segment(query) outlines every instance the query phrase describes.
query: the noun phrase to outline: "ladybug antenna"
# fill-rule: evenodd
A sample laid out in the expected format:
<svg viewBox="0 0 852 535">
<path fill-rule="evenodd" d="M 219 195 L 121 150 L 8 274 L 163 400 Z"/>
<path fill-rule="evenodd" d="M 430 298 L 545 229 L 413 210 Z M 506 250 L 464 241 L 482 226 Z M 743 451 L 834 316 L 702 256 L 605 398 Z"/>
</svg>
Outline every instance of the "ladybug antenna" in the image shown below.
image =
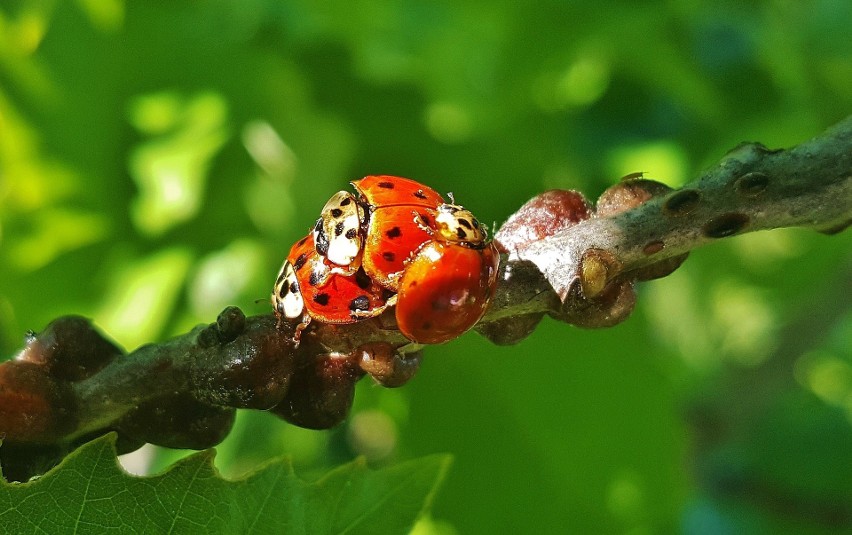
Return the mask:
<svg viewBox="0 0 852 535">
<path fill-rule="evenodd" d="M 254 304 L 256 305 L 261 303 L 264 302 L 268 303 L 269 302 L 269 298 L 257 298 L 254 300 Z"/>
<path fill-rule="evenodd" d="M 450 200 L 450 204 L 456 205 L 453 192 L 448 192 L 447 195 L 448 196 Z"/>
</svg>

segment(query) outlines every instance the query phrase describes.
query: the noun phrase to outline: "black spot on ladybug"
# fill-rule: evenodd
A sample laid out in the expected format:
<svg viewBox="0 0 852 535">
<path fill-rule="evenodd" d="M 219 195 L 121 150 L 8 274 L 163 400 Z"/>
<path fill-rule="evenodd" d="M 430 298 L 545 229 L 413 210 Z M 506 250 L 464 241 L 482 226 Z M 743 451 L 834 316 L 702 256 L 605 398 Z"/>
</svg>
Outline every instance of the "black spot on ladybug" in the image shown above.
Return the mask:
<svg viewBox="0 0 852 535">
<path fill-rule="evenodd" d="M 400 227 L 396 226 L 386 232 L 386 236 L 391 239 L 397 238 L 401 236 L 402 233 Z"/>
<path fill-rule="evenodd" d="M 337 218 L 339 218 L 343 213 L 343 211 L 339 208 L 333 208 L 330 213 L 331 213 L 332 217 Z"/>
<path fill-rule="evenodd" d="M 392 263 L 395 259 L 395 254 L 392 252 L 387 251 L 382 253 L 382 257 L 387 261 Z"/>
<path fill-rule="evenodd" d="M 320 228 L 316 234 L 316 238 L 315 249 L 319 254 L 323 256 L 327 256 L 329 245 L 329 241 L 324 229 Z"/>
<path fill-rule="evenodd" d="M 419 215 L 424 225 L 429 227 L 433 226 L 431 220 L 427 214 L 420 213 Z"/>
<path fill-rule="evenodd" d="M 372 280 L 361 267 L 355 274 L 355 280 L 358 287 L 365 290 L 371 286 Z"/>
<path fill-rule="evenodd" d="M 477 229 L 480 228 L 480 224 L 476 218 L 475 217 L 472 221 L 473 227 Z"/>
<path fill-rule="evenodd" d="M 335 236 L 340 236 L 343 232 L 344 226 L 343 222 L 338 222 L 335 226 L 334 233 L 335 231 Z"/>
<path fill-rule="evenodd" d="M 292 293 L 298 293 L 298 283 L 295 281 L 293 281 L 289 286 L 289 291 Z"/>
<path fill-rule="evenodd" d="M 340 202 L 340 206 L 347 206 L 351 203 L 352 199 L 351 197 L 346 197 Z"/>
<path fill-rule="evenodd" d="M 331 296 L 327 293 L 322 293 L 315 295 L 313 298 L 314 302 L 322 306 L 326 306 L 329 302 Z"/>
<path fill-rule="evenodd" d="M 293 264 L 294 270 L 298 271 L 300 269 L 304 266 L 307 260 L 307 256 L 304 252 L 303 254 L 299 255 Z"/>
<path fill-rule="evenodd" d="M 318 284 L 320 280 L 320 276 L 316 271 L 312 271 L 309 278 L 309 282 L 308 280 L 310 286 L 315 286 Z"/>
<path fill-rule="evenodd" d="M 285 285 L 281 287 L 280 287 L 278 295 L 281 299 L 285 298 L 287 294 L 291 291 L 291 289 L 289 285 Z"/>
<path fill-rule="evenodd" d="M 276 281 L 276 285 L 280 284 L 283 280 L 285 276 L 285 274 L 283 270 L 282 270 L 278 277 Z"/>
<path fill-rule="evenodd" d="M 422 190 L 417 190 L 413 195 L 418 198 L 420 199 L 424 199 L 424 201 L 427 197 L 423 190 L 421 189 Z"/>
<path fill-rule="evenodd" d="M 467 232 L 463 229 L 459 227 L 456 232 L 459 239 L 463 239 L 467 237 Z"/>
<path fill-rule="evenodd" d="M 369 309 L 369 299 L 366 295 L 362 295 L 353 299 L 350 303 L 349 308 L 353 311 L 363 311 Z"/>
<path fill-rule="evenodd" d="M 468 229 L 472 229 L 473 227 L 470 222 L 464 219 L 460 219 L 459 222 L 460 225 L 463 226 Z"/>
<path fill-rule="evenodd" d="M 357 235 L 357 229 L 353 228 L 350 228 L 345 234 L 346 238 L 351 240 L 355 238 Z"/>
<path fill-rule="evenodd" d="M 386 189 L 394 189 L 394 183 L 385 181 L 383 182 L 378 183 L 378 187 Z"/>
<path fill-rule="evenodd" d="M 307 235 L 297 242 L 297 247 L 301 246 L 307 241 L 308 237 Z"/>
</svg>

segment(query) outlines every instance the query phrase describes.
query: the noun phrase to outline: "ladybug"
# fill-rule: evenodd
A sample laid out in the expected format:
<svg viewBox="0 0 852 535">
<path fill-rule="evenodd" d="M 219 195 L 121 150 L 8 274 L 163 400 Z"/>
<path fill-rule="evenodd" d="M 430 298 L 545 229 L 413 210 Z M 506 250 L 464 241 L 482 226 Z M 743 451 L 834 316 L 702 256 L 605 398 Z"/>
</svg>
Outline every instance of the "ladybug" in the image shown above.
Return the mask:
<svg viewBox="0 0 852 535">
<path fill-rule="evenodd" d="M 352 182 L 368 212 L 367 217 L 361 264 L 366 273 L 380 285 L 392 291 L 396 291 L 406 263 L 420 246 L 431 239 L 438 208 L 444 204 L 444 199 L 434 190 L 410 179 L 384 175 L 376 175 Z"/>
<path fill-rule="evenodd" d="M 378 174 L 352 182 L 359 197 L 344 191 L 334 194 L 324 206 L 320 217 L 309 234 L 293 246 L 278 276 L 272 298 L 278 317 L 300 320 L 296 336 L 313 319 L 329 323 L 352 323 L 381 314 L 388 307 L 396 305 L 396 317 L 400 332 L 416 343 L 442 343 L 458 336 L 473 326 L 483 315 L 496 285 L 499 254 L 494 243 L 488 242 L 486 232 L 471 212 L 456 204 L 449 204 L 435 191 L 413 180 Z"/>
<path fill-rule="evenodd" d="M 414 342 L 428 344 L 443 343 L 459 336 L 478 322 L 484 314 L 496 286 L 500 255 L 495 244 L 487 241 L 486 233 L 473 214 L 459 206 L 444 204 L 438 208 L 431 239 L 421 245 L 407 263 L 399 280 L 395 315 L 398 327 L 405 336 Z"/>
<path fill-rule="evenodd" d="M 354 323 L 362 319 L 376 316 L 395 303 L 395 296 L 377 284 L 359 267 L 347 266 L 347 270 L 335 266 L 316 251 L 313 231 L 293 245 L 277 279 L 272 296 L 273 305 L 277 315 L 291 320 L 300 319 L 297 334 L 310 323 L 311 319 L 334 324 Z"/>
<path fill-rule="evenodd" d="M 459 245 L 431 241 L 424 245 L 407 267 L 399 282 L 395 315 L 399 330 L 412 341 L 425 344 L 438 344 L 454 339 L 474 326 L 484 315 L 496 284 L 499 264 L 499 254 L 494 246 L 490 244 L 484 249 L 478 250 Z"/>
<path fill-rule="evenodd" d="M 301 319 L 302 328 L 307 325 L 309 318 L 305 313 L 305 307 L 294 268 L 289 260 L 285 260 L 280 270 L 273 289 L 272 297 L 272 301 L 275 313 L 280 317 L 284 317 L 290 319 Z"/>
<path fill-rule="evenodd" d="M 317 221 L 313 231 L 313 235 L 316 251 L 333 263 L 340 266 L 350 266 L 359 255 L 362 247 L 363 237 L 361 226 L 365 218 L 365 214 L 363 206 L 359 204 L 351 193 L 344 191 L 340 191 L 333 195 L 322 209 L 321 216 Z"/>
</svg>

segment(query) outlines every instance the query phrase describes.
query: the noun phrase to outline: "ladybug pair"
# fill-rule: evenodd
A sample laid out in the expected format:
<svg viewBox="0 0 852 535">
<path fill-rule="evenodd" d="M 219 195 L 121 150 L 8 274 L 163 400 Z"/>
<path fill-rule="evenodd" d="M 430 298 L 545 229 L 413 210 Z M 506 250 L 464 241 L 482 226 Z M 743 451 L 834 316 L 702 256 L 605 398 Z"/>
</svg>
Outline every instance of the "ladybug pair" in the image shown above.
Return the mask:
<svg viewBox="0 0 852 535">
<path fill-rule="evenodd" d="M 488 241 L 485 230 L 471 212 L 458 205 L 446 202 L 437 192 L 413 180 L 391 176 L 369 176 L 352 183 L 358 195 L 343 191 L 334 194 L 326 204 L 314 228 L 292 247 L 274 285 L 272 301 L 278 317 L 300 322 L 299 332 L 313 319 L 324 323 L 346 324 L 377 316 L 393 305 L 399 330 L 413 342 L 428 344 L 441 343 L 455 338 L 473 326 L 483 316 L 496 284 L 499 254 L 493 243 Z"/>
</svg>

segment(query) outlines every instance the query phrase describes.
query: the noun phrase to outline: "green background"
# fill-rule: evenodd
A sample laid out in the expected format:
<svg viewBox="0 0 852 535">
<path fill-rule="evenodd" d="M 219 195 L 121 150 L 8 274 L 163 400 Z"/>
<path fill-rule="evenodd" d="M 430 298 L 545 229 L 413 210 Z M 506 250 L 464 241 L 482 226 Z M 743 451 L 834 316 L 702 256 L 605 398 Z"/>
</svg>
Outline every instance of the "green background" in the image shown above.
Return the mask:
<svg viewBox="0 0 852 535">
<path fill-rule="evenodd" d="M 0 355 L 13 356 L 28 329 L 38 331 L 59 314 L 85 314 L 127 350 L 183 332 L 234 303 L 251 315 L 270 312 L 266 297 L 289 246 L 306 232 L 328 197 L 362 175 L 386 173 L 415 178 L 455 197 L 484 221 L 499 224 L 531 196 L 550 188 L 579 189 L 592 199 L 623 175 L 638 171 L 677 188 L 742 140 L 758 140 L 771 147 L 787 147 L 816 135 L 852 111 L 852 4 L 845 0 L 748 2 L 385 2 L 228 1 L 162 2 L 5 0 L 0 7 Z M 852 528 L 852 340 L 850 232 L 832 238 L 796 229 L 744 235 L 697 251 L 670 277 L 640 286 L 637 312 L 618 328 L 586 331 L 545 320 L 531 337 L 515 347 L 495 347 L 474 333 L 428 351 L 420 374 L 404 389 L 386 390 L 362 380 L 352 417 L 335 431 L 317 432 L 293 428 L 266 414 L 243 412 L 216 460 L 225 474 L 238 475 L 287 452 L 306 479 L 362 453 L 378 466 L 436 452 L 452 452 L 455 462 L 420 533 L 827 533 Z M 145 448 L 127 464 L 159 470 L 181 453 Z"/>
</svg>

